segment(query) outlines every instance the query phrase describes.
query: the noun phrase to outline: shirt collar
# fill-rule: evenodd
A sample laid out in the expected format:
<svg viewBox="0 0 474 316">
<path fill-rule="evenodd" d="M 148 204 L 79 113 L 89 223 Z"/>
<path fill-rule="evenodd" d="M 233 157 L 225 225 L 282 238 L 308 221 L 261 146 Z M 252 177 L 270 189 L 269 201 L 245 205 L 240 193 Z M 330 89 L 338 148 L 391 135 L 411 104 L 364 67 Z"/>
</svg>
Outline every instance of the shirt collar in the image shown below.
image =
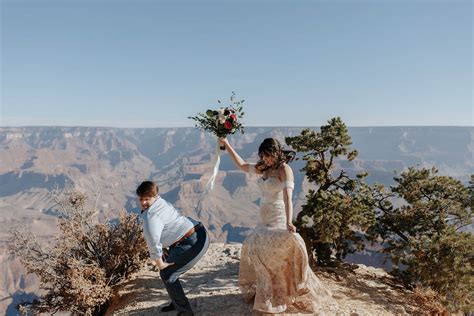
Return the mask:
<svg viewBox="0 0 474 316">
<path fill-rule="evenodd" d="M 149 208 L 143 209 L 141 210 L 141 214 L 143 214 L 143 213 L 148 211 L 157 201 L 161 199 L 162 198 L 158 195 L 154 202 L 148 207 Z"/>
</svg>

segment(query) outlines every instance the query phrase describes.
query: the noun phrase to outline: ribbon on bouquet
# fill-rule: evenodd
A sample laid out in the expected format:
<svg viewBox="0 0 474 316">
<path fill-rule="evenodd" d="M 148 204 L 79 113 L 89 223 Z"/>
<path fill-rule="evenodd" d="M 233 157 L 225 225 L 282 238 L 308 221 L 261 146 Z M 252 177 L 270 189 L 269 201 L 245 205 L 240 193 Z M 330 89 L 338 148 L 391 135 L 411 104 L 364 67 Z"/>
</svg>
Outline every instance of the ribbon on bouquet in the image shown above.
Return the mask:
<svg viewBox="0 0 474 316">
<path fill-rule="evenodd" d="M 211 193 L 210 192 L 214 187 L 215 179 L 217 175 L 219 169 L 220 161 L 220 148 L 219 139 L 218 139 L 216 144 L 216 148 L 214 158 L 213 165 L 214 163 L 213 171 L 211 176 L 206 184 L 205 188 L 207 193 Z"/>
</svg>

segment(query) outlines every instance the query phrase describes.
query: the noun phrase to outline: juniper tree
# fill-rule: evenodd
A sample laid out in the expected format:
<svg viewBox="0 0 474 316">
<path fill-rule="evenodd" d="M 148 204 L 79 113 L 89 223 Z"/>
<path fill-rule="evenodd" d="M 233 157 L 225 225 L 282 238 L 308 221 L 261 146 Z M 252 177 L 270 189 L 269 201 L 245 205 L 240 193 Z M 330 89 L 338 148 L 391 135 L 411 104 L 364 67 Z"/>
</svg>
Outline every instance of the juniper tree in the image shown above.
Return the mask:
<svg viewBox="0 0 474 316">
<path fill-rule="evenodd" d="M 393 273 L 401 278 L 408 285 L 413 286 L 417 285 L 428 286 L 442 295 L 448 307 L 454 310 L 463 309 L 468 310 L 473 308 L 472 302 L 474 290 L 473 286 L 474 238 L 471 233 L 462 231 L 462 228 L 472 223 L 473 210 L 472 203 L 474 177 L 472 175 L 470 188 L 465 186 L 459 181 L 449 176 L 440 176 L 437 169 L 420 169 L 410 168 L 394 179 L 396 183 L 388 192 L 381 185 L 373 187 L 377 208 L 377 223 L 370 230 L 371 239 L 383 244 L 383 250 L 392 261 L 394 268 Z M 395 207 L 392 202 L 395 199 L 401 200 L 401 206 Z"/>
<path fill-rule="evenodd" d="M 329 120 L 327 125 L 321 126 L 319 133 L 309 129 L 302 130 L 299 136 L 291 137 L 286 137 L 285 142 L 299 152 L 304 153 L 303 158 L 306 162 L 303 170 L 309 182 L 314 185 L 306 195 L 306 201 L 298 215 L 295 224 L 298 228 L 306 244 L 311 263 L 314 263 L 315 255 L 321 264 L 327 264 L 332 260 L 330 256 L 333 252 L 338 262 L 348 254 L 364 248 L 364 231 L 374 223 L 373 205 L 370 188 L 363 181 L 368 173 L 362 173 L 352 178 L 343 170 L 336 170 L 336 161 L 343 159 L 350 161 L 356 159 L 358 152 L 350 147 L 352 142 L 346 126 L 338 116 Z"/>
</svg>

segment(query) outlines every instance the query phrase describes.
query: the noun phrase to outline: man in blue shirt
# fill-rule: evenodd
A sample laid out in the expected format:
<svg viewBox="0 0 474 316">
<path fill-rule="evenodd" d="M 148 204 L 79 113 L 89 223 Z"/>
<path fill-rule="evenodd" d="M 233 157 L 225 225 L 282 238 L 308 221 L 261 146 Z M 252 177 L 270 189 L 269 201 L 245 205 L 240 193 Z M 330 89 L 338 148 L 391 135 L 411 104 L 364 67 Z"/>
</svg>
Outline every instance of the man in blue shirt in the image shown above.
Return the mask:
<svg viewBox="0 0 474 316">
<path fill-rule="evenodd" d="M 160 275 L 163 282 L 171 299 L 171 303 L 161 308 L 163 312 L 174 310 L 178 310 L 178 315 L 193 315 L 193 312 L 179 280 L 180 275 L 192 268 L 202 257 L 206 252 L 209 246 L 209 238 L 207 232 L 202 223 L 196 221 L 191 218 L 181 215 L 173 206 L 158 195 L 158 187 L 153 181 L 144 181 L 137 187 L 136 192 L 142 209 L 143 227 L 145 239 L 149 249 L 150 257 L 155 263 L 155 265 L 160 271 Z"/>
</svg>

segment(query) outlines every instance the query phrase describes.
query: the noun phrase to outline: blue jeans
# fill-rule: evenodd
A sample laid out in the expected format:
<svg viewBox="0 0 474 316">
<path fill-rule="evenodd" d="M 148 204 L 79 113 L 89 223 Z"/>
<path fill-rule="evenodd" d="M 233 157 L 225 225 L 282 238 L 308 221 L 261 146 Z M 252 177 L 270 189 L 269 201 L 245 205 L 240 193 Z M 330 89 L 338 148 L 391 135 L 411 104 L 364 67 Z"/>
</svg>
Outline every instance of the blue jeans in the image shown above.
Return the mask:
<svg viewBox="0 0 474 316">
<path fill-rule="evenodd" d="M 203 226 L 194 233 L 177 245 L 169 248 L 169 252 L 166 261 L 175 263 L 174 264 L 160 271 L 160 275 L 173 304 L 177 311 L 188 311 L 192 315 L 192 310 L 188 300 L 184 292 L 179 279 L 180 275 L 184 273 L 190 269 L 201 259 L 208 249 L 210 241 L 206 229 Z"/>
</svg>

